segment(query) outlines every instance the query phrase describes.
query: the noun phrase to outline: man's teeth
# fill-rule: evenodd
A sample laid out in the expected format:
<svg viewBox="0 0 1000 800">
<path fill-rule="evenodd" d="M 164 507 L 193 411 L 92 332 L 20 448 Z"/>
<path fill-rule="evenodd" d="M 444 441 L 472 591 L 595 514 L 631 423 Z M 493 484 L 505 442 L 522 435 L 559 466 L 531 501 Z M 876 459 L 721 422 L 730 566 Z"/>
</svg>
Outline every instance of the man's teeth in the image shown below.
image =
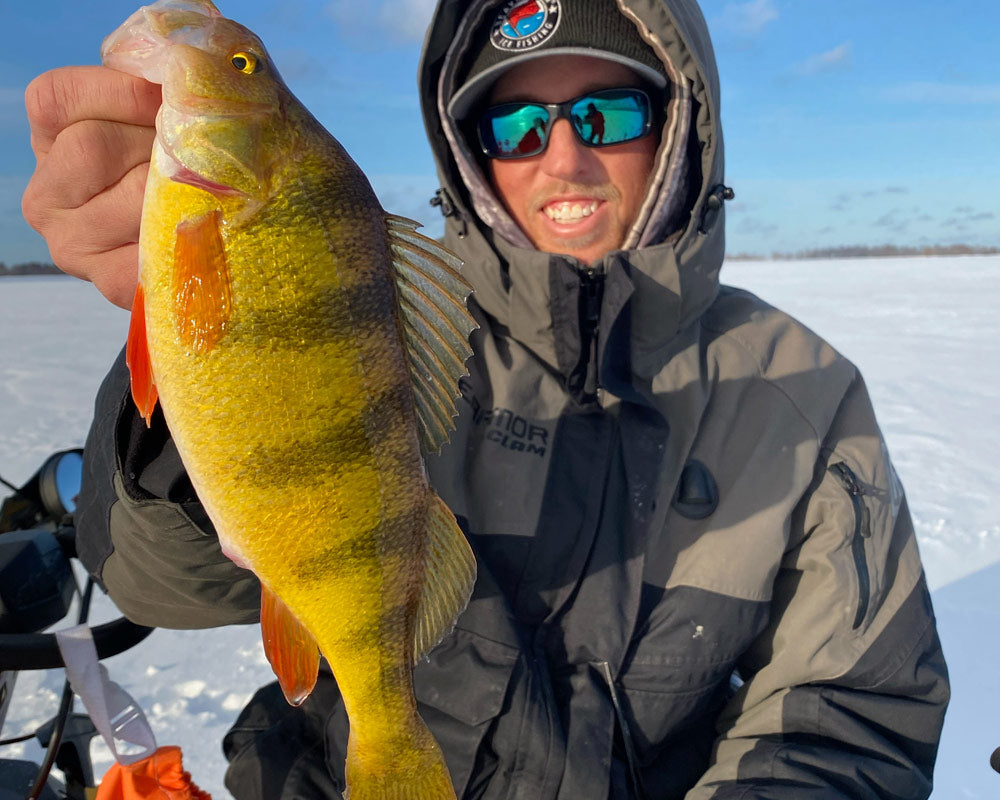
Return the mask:
<svg viewBox="0 0 1000 800">
<path fill-rule="evenodd" d="M 569 202 L 549 204 L 544 207 L 544 212 L 552 221 L 561 222 L 578 220 L 590 216 L 597 208 L 600 202 L 596 201 L 582 203 L 578 202 L 575 203 Z"/>
</svg>

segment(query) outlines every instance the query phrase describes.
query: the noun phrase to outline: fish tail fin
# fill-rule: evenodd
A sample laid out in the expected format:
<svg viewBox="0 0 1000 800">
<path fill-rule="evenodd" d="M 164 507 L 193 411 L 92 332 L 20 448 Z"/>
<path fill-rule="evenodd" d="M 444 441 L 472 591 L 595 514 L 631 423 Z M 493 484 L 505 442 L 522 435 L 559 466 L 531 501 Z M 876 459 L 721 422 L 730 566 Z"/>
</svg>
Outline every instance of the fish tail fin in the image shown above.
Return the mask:
<svg viewBox="0 0 1000 800">
<path fill-rule="evenodd" d="M 345 800 L 456 800 L 455 790 L 441 751 L 425 723 L 414 713 L 408 725 L 405 743 L 392 748 L 365 748 L 352 730 L 349 735 L 345 772 L 347 788 L 344 794 Z"/>
<path fill-rule="evenodd" d="M 413 655 L 414 663 L 448 634 L 468 602 L 476 577 L 476 561 L 470 546 L 453 513 L 437 494 L 429 489 L 428 516 L 428 542 L 425 560 L 423 589 L 417 608 Z"/>
</svg>

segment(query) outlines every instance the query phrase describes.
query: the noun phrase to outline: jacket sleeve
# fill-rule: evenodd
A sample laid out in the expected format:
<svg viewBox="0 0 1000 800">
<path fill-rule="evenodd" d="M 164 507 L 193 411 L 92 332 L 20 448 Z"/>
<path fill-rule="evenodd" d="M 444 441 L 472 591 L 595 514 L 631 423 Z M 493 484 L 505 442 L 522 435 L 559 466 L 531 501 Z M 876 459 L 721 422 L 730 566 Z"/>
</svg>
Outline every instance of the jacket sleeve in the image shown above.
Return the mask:
<svg viewBox="0 0 1000 800">
<path fill-rule="evenodd" d="M 126 616 L 140 624 L 173 628 L 203 628 L 256 621 L 259 617 L 259 583 L 252 573 L 237 566 L 223 554 L 217 536 L 190 483 L 159 409 L 148 428 L 131 401 L 128 371 L 121 353 L 98 392 L 93 423 L 84 450 L 84 474 L 75 517 L 78 556 Z"/>
<path fill-rule="evenodd" d="M 933 767 L 949 694 L 948 677 L 906 501 L 880 435 L 861 377 L 852 383 L 824 440 L 811 485 L 792 516 L 789 545 L 774 583 L 770 624 L 739 663 L 743 683 L 721 716 L 712 764 L 686 800 L 780 800 L 807 797 L 852 800 L 919 800 L 930 796 Z"/>
</svg>

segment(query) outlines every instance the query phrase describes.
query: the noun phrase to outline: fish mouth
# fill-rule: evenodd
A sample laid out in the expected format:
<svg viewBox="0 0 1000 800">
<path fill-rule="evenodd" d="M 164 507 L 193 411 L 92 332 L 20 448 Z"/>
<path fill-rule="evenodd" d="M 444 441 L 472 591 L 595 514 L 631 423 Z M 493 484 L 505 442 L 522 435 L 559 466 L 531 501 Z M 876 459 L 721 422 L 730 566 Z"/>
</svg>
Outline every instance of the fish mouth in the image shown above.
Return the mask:
<svg viewBox="0 0 1000 800">
<path fill-rule="evenodd" d="M 274 104 L 261 102 L 255 97 L 215 96 L 211 80 L 202 80 L 200 69 L 218 54 L 220 37 L 227 41 L 232 27 L 239 28 L 224 17 L 209 0 L 158 0 L 137 10 L 103 41 L 101 56 L 106 66 L 164 86 L 163 97 L 156 121 L 158 150 L 157 170 L 165 179 L 199 188 L 217 196 L 257 197 L 261 191 L 261 181 L 255 174 L 258 156 L 241 141 L 231 153 L 226 143 L 200 137 L 197 124 L 206 120 L 224 133 L 229 122 L 238 122 L 245 117 L 270 113 Z"/>
<path fill-rule="evenodd" d="M 182 42 L 196 47 L 205 43 L 210 35 L 213 21 L 223 16 L 209 0 L 159 0 L 151 5 L 142 7 L 136 11 L 117 29 L 103 40 L 101 51 L 102 62 L 109 67 L 141 77 L 153 83 L 163 84 L 163 60 L 156 57 L 168 44 Z"/>
</svg>

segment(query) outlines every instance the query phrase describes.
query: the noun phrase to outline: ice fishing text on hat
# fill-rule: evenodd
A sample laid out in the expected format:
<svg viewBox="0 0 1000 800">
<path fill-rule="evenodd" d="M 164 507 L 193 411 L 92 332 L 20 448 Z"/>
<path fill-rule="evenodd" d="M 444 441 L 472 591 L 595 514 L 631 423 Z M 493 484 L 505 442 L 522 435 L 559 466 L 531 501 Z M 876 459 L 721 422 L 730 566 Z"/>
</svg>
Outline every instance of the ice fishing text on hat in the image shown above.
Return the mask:
<svg viewBox="0 0 1000 800">
<path fill-rule="evenodd" d="M 451 100 L 448 109 L 453 118 L 463 119 L 475 103 L 504 72 L 516 64 L 553 55 L 579 55 L 601 58 L 619 63 L 633 70 L 644 80 L 659 88 L 666 86 L 667 80 L 661 63 L 653 51 L 641 38 L 634 24 L 621 14 L 614 0 L 507 0 L 486 16 L 484 24 L 473 36 L 469 49 L 470 62 L 464 81 Z"/>
</svg>

